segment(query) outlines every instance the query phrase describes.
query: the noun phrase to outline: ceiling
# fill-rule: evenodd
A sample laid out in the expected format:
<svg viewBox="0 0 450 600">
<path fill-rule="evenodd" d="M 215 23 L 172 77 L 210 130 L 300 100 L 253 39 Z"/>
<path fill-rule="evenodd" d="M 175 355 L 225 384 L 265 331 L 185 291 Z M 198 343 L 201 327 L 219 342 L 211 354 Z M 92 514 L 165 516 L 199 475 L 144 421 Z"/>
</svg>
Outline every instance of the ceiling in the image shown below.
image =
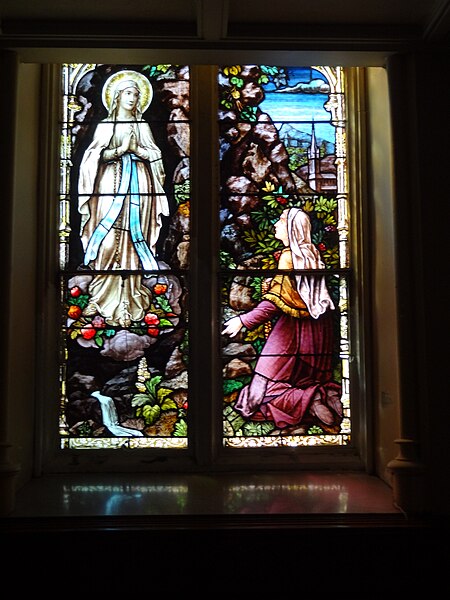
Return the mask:
<svg viewBox="0 0 450 600">
<path fill-rule="evenodd" d="M 324 40 L 344 43 L 441 44 L 449 41 L 450 11 L 450 0 L 276 0 L 135 0 L 0 0 L 0 42 L 5 46 L 47 40 L 50 44 L 57 40 L 64 45 L 94 38 L 98 40 L 111 38 L 146 41 L 147 43 L 190 44 L 217 47 L 269 42 L 293 46 L 304 43 L 320 42 Z"/>
</svg>

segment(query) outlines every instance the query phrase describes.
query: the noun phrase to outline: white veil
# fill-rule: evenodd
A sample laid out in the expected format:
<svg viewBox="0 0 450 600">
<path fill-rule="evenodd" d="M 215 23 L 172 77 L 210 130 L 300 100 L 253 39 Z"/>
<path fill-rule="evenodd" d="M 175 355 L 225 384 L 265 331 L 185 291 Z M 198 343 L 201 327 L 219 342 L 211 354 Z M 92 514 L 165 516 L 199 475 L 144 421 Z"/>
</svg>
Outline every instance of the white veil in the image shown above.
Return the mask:
<svg viewBox="0 0 450 600">
<path fill-rule="evenodd" d="M 130 80 L 122 80 L 115 86 L 112 100 L 110 109 L 108 117 L 116 121 L 116 112 L 117 108 L 118 100 L 120 93 L 126 89 L 131 88 L 135 89 L 140 95 L 141 91 L 138 85 L 134 80 L 128 79 Z M 138 121 L 142 120 L 142 116 L 138 102 L 136 105 L 135 114 L 135 119 Z"/>
<path fill-rule="evenodd" d="M 319 252 L 311 241 L 311 224 L 308 216 L 305 212 L 298 208 L 291 208 L 288 213 L 287 223 L 289 243 L 292 256 L 293 268 L 298 270 L 309 269 L 324 269 L 325 265 L 321 259 Z M 300 296 L 305 303 L 308 310 L 311 316 L 316 319 L 328 309 L 334 309 L 335 307 L 328 292 L 324 276 L 315 274 L 296 274 L 297 290 Z"/>
</svg>

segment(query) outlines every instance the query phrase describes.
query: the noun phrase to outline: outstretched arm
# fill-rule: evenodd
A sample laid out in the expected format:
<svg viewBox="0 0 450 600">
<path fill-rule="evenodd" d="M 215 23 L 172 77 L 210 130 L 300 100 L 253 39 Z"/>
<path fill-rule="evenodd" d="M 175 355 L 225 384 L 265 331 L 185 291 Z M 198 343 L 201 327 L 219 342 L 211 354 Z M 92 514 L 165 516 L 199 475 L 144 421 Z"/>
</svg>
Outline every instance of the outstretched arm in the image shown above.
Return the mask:
<svg viewBox="0 0 450 600">
<path fill-rule="evenodd" d="M 228 335 L 231 337 L 235 337 L 240 330 L 244 325 L 248 329 L 253 329 L 259 325 L 270 320 L 279 314 L 279 310 L 271 301 L 263 300 L 253 309 L 246 313 L 233 317 L 226 322 L 224 330 L 222 332 L 223 335 Z"/>
</svg>

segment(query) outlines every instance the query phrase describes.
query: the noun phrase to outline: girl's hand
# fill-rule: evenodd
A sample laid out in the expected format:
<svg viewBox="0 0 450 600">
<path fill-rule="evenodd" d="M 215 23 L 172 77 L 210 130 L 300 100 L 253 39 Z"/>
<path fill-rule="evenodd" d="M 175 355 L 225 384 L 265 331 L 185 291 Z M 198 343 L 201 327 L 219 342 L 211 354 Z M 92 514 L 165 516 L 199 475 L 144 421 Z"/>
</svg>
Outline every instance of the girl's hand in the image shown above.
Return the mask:
<svg viewBox="0 0 450 600">
<path fill-rule="evenodd" d="M 222 332 L 223 335 L 228 335 L 232 337 L 236 336 L 237 334 L 243 326 L 243 324 L 239 316 L 237 316 L 230 319 L 225 323 L 225 327 Z"/>
</svg>

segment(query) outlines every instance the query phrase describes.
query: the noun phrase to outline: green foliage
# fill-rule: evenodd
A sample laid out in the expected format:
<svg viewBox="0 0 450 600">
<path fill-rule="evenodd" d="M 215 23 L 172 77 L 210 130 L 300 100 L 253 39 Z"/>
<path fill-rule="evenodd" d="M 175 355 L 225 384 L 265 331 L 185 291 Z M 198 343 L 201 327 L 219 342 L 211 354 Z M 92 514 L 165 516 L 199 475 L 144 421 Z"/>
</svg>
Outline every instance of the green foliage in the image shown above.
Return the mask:
<svg viewBox="0 0 450 600">
<path fill-rule="evenodd" d="M 158 405 L 152 406 L 148 404 L 140 408 L 136 412 L 137 416 L 141 416 L 144 418 L 146 425 L 151 425 L 155 423 L 159 418 L 161 413 L 161 409 Z"/>
<path fill-rule="evenodd" d="M 259 209 L 252 212 L 252 220 L 257 224 L 259 229 L 270 230 L 273 226 L 274 222 L 276 222 L 278 215 L 276 211 L 270 208 L 269 204 L 262 204 Z"/>
<path fill-rule="evenodd" d="M 333 198 L 325 198 L 321 195 L 315 202 L 314 207 L 315 213 L 316 211 L 317 218 L 322 219 L 329 217 L 333 218 L 331 214 L 337 207 L 337 200 Z M 329 224 L 335 224 L 335 221 L 333 219 L 333 223 L 326 223 Z"/>
<path fill-rule="evenodd" d="M 77 297 L 73 297 L 69 295 L 68 298 L 71 305 L 75 305 L 80 307 L 83 310 L 88 305 L 89 301 L 90 295 L 86 294 L 81 294 L 81 295 Z"/>
<path fill-rule="evenodd" d="M 257 230 L 253 229 L 245 231 L 244 240 L 259 254 L 267 254 L 272 253 L 282 248 L 282 243 L 274 237 L 274 232 L 266 229 Z"/>
<path fill-rule="evenodd" d="M 227 85 L 225 85 L 221 92 L 220 104 L 225 108 L 237 111 L 241 120 L 252 123 L 256 121 L 257 107 L 245 105 L 242 100 L 241 91 L 245 84 L 245 80 L 242 76 L 242 68 L 239 64 L 222 68 L 222 74 L 224 79 L 228 79 Z M 277 88 L 286 84 L 287 78 L 284 69 L 273 66 L 263 65 L 258 67 L 258 71 L 254 78 L 255 83 L 262 86 L 272 81 Z"/>
<path fill-rule="evenodd" d="M 261 74 L 258 80 L 259 83 L 264 84 L 270 81 L 274 83 L 277 88 L 287 84 L 287 75 L 284 69 L 274 66 L 260 65 Z"/>
<path fill-rule="evenodd" d="M 233 104 L 234 104 L 232 97 L 226 93 L 224 93 L 222 98 L 220 99 L 220 103 L 224 108 L 231 109 L 233 108 Z"/>
<path fill-rule="evenodd" d="M 165 313 L 171 313 L 172 309 L 169 302 L 165 296 L 161 295 L 162 296 L 156 296 L 154 300 L 155 305 Z"/>
<path fill-rule="evenodd" d="M 136 407 L 140 407 L 145 405 L 154 403 L 154 401 L 149 395 L 149 394 L 144 393 L 141 393 L 134 395 L 132 401 L 132 406 Z"/>
<path fill-rule="evenodd" d="M 134 395 L 130 404 L 136 408 L 136 416 L 142 416 L 148 426 L 157 421 L 162 411 L 173 409 L 177 408 L 176 404 L 170 396 L 174 391 L 169 388 L 161 387 L 162 375 L 156 375 L 145 380 L 144 384 L 146 391 Z"/>
<path fill-rule="evenodd" d="M 221 249 L 219 257 L 221 269 L 222 268 L 236 269 L 236 264 L 233 258 L 229 252 L 222 250 Z"/>
<path fill-rule="evenodd" d="M 88 422 L 84 421 L 78 427 L 78 432 L 81 437 L 91 437 L 93 433 L 91 425 Z"/>
<path fill-rule="evenodd" d="M 316 425 L 312 425 L 307 431 L 308 435 L 319 435 L 324 433 L 323 429 Z"/>
<path fill-rule="evenodd" d="M 316 246 L 322 242 L 324 238 L 324 234 L 323 229 L 319 229 L 321 230 L 315 231 L 316 232 L 312 233 L 311 238 L 312 243 L 316 245 Z"/>
<path fill-rule="evenodd" d="M 230 426 L 232 430 L 236 433 L 240 431 L 242 427 L 245 423 L 245 419 L 238 413 L 234 410 L 232 406 L 228 405 L 224 408 L 223 415 L 224 419 Z"/>
<path fill-rule="evenodd" d="M 276 253 L 267 256 L 262 259 L 262 268 L 267 270 L 268 269 L 275 269 L 277 266 L 277 261 L 275 257 Z"/>
<path fill-rule="evenodd" d="M 322 259 L 328 269 L 339 267 L 339 242 L 338 237 L 336 215 L 338 204 L 336 198 L 327 198 L 323 196 L 313 198 L 309 198 L 303 201 L 302 208 L 309 215 L 311 223 L 311 240 L 317 247 L 321 254 Z"/>
<path fill-rule="evenodd" d="M 149 78 L 155 78 L 161 75 L 162 74 L 167 73 L 173 66 L 169 64 L 162 64 L 158 65 L 147 65 L 143 67 L 142 71 L 146 73 Z"/>
<path fill-rule="evenodd" d="M 224 396 L 226 396 L 236 391 L 240 390 L 244 386 L 243 382 L 236 379 L 224 379 L 223 382 L 223 392 Z"/>
<path fill-rule="evenodd" d="M 308 159 L 307 158 L 307 149 L 299 146 L 295 147 L 287 147 L 286 149 L 288 153 L 289 157 L 289 167 L 291 171 L 295 172 L 301 167 L 307 164 Z"/>
<path fill-rule="evenodd" d="M 247 332 L 244 339 L 248 342 L 252 343 L 256 340 L 260 339 L 265 341 L 266 337 L 265 330 L 265 325 L 263 324 L 252 330 L 247 331 Z"/>
<path fill-rule="evenodd" d="M 261 300 L 262 296 L 262 286 L 264 279 L 264 277 L 254 277 L 251 281 L 250 286 L 252 289 L 252 299 L 256 301 L 257 302 Z"/>
<path fill-rule="evenodd" d="M 186 437 L 187 435 L 187 423 L 185 419 L 180 419 L 175 425 L 174 432 L 174 436 L 177 437 Z"/>
<path fill-rule="evenodd" d="M 232 85 L 239 89 L 243 87 L 244 83 L 243 79 L 240 77 L 236 76 L 232 75 L 229 80 L 231 85 Z"/>
<path fill-rule="evenodd" d="M 270 421 L 254 422 L 250 421 L 245 423 L 242 427 L 242 431 L 243 435 L 248 436 L 266 436 L 270 434 L 275 428 L 274 423 Z"/>
<path fill-rule="evenodd" d="M 342 383 L 342 365 L 340 361 L 334 368 L 333 371 L 332 380 L 337 383 L 340 384 Z"/>
<path fill-rule="evenodd" d="M 247 106 L 243 107 L 240 113 L 240 117 L 242 121 L 248 122 L 252 123 L 257 121 L 257 107 L 250 106 Z"/>
<path fill-rule="evenodd" d="M 328 268 L 335 268 L 339 267 L 339 256 L 338 249 L 336 248 L 332 248 L 334 249 L 325 250 L 322 255 L 325 263 Z"/>
<path fill-rule="evenodd" d="M 261 191 L 266 192 L 261 198 L 261 202 L 258 208 L 251 213 L 252 221 L 255 225 L 255 227 L 246 231 L 244 239 L 256 253 L 263 255 L 263 268 L 275 268 L 277 263 L 274 254 L 283 249 L 283 243 L 274 237 L 274 225 L 278 220 L 285 209 L 292 206 L 292 200 L 289 194 L 285 193 L 281 185 L 276 189 L 272 183 L 266 182 Z"/>
<path fill-rule="evenodd" d="M 263 339 L 259 338 L 252 341 L 252 345 L 254 348 L 258 356 L 260 354 L 263 347 L 265 343 L 265 339 Z"/>
<path fill-rule="evenodd" d="M 174 183 L 174 196 L 178 206 L 179 205 L 182 204 L 189 200 L 190 196 L 190 182 L 191 181 L 187 180 L 182 183 Z"/>
</svg>

